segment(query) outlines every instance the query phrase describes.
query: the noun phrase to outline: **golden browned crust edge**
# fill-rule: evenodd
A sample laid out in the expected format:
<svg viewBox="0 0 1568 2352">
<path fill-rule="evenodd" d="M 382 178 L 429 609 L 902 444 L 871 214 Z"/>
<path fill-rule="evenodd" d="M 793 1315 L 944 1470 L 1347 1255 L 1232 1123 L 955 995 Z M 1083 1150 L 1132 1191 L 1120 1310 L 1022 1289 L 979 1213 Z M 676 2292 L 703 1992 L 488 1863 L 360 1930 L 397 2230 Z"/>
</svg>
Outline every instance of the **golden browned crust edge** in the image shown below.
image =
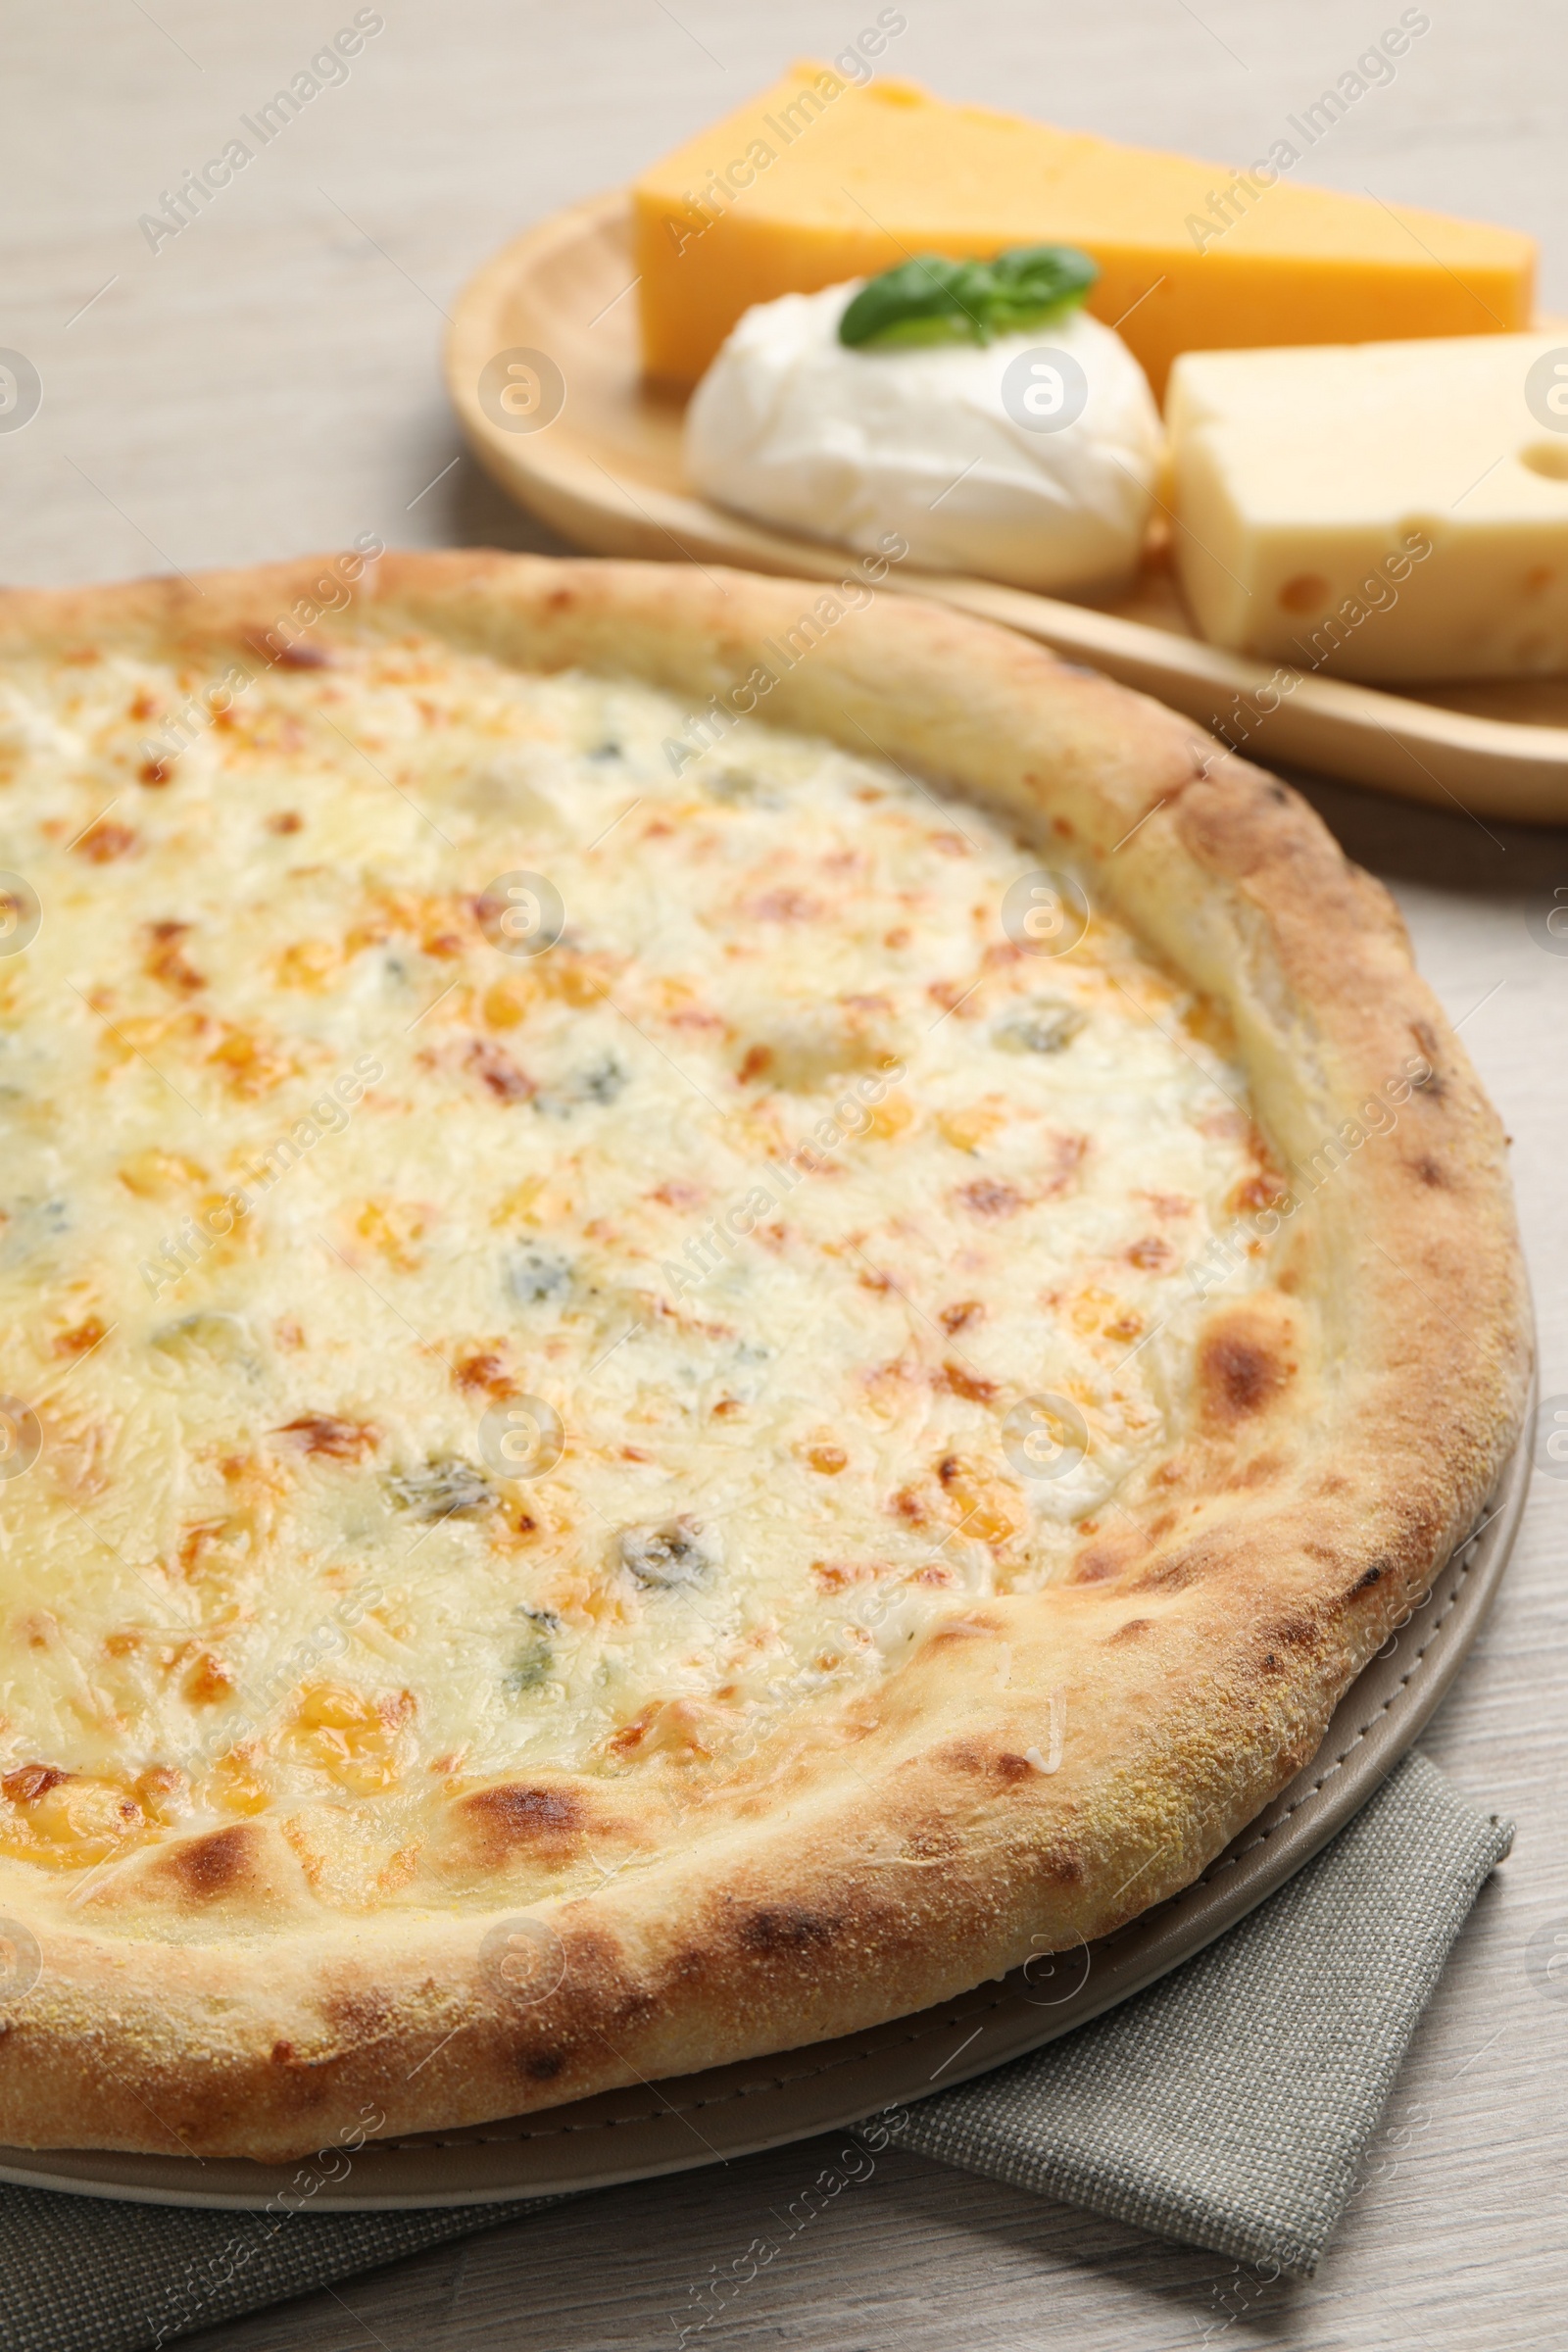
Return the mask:
<svg viewBox="0 0 1568 2352">
<path fill-rule="evenodd" d="M 35 1991 L 0 2015 L 0 2141 L 280 2158 L 317 2147 L 371 2113 L 380 2132 L 454 2126 L 843 2033 L 946 1997 L 1043 1949 L 1095 1936 L 1187 1885 L 1310 1755 L 1340 1695 L 1475 1519 L 1517 1430 L 1528 1377 L 1529 1318 L 1498 1123 L 1410 954 L 1388 894 L 1351 866 L 1301 800 L 1152 702 L 1064 668 L 1039 648 L 988 625 L 900 597 L 844 615 L 767 699 L 760 714 L 865 748 L 858 720 L 893 759 L 1043 826 L 1100 896 L 1234 1016 L 1258 1111 L 1288 1160 L 1306 1160 L 1417 1054 L 1430 1068 L 1375 1150 L 1358 1148 L 1279 1234 L 1268 1292 L 1243 1309 L 1216 1310 L 1180 1445 L 1199 1499 L 1190 1521 L 1123 1574 L 964 1611 L 890 1683 L 882 1721 L 847 1776 L 826 1756 L 780 1816 L 707 1838 L 585 1896 L 536 1908 L 559 1936 L 565 1974 L 549 1998 L 520 2000 L 478 1949 L 493 1918 L 426 1912 L 322 1924 L 267 1821 L 217 1834 L 180 1880 L 181 1941 L 122 1915 L 108 1928 L 36 1898 L 46 1968 Z M 464 554 L 385 558 L 323 630 L 401 618 L 506 657 L 635 674 L 703 702 L 748 675 L 759 650 L 819 602 L 821 585 L 678 567 Z M 203 647 L 270 626 L 322 576 L 315 563 L 109 588 L 0 596 L 0 657 L 114 638 Z M 1049 1779 L 1024 1762 L 1046 1690 L 1064 1689 L 1073 1736 Z M 19 1864 L 0 1874 L 4 1908 L 31 1882 Z M 994 1644 L 1005 1633 L 1013 1680 L 999 1691 Z"/>
</svg>

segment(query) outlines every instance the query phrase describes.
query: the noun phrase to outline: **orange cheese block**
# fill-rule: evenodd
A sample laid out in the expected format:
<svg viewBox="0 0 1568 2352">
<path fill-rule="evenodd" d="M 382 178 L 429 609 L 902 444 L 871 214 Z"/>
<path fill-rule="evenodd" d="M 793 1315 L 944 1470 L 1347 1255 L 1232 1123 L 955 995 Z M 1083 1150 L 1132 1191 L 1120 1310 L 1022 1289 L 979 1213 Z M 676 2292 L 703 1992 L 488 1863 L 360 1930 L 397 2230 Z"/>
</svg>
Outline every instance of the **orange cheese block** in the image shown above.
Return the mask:
<svg viewBox="0 0 1568 2352">
<path fill-rule="evenodd" d="M 634 185 L 644 362 L 651 374 L 690 383 L 703 373 L 736 320 L 754 304 L 882 270 L 920 251 L 987 257 L 1009 245 L 1054 241 L 1084 248 L 1102 270 L 1089 308 L 1122 333 L 1160 393 L 1171 363 L 1184 350 L 1520 331 L 1531 323 L 1535 245 L 1522 233 L 1300 184 L 1294 175 L 1317 135 L 1352 103 L 1340 84 L 1285 122 L 1268 152 L 1242 171 L 1125 146 L 976 107 L 950 105 L 904 81 L 848 82 L 833 69 L 803 62 L 774 87 L 652 167 Z"/>
</svg>

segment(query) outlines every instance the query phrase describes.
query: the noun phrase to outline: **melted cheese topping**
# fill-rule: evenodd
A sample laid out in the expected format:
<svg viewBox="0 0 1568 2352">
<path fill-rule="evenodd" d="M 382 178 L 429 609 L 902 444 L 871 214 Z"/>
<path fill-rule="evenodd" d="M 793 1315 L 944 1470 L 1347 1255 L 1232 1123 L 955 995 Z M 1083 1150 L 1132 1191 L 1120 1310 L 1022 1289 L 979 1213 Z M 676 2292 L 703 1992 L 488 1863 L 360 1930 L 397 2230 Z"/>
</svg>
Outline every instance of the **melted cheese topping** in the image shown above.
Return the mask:
<svg viewBox="0 0 1568 2352">
<path fill-rule="evenodd" d="M 1176 1434 L 1200 1306 L 1183 1268 L 1262 1183 L 1262 1153 L 1213 1022 L 1108 921 L 1052 958 L 1007 936 L 1003 902 L 1041 853 L 880 761 L 745 721 L 696 758 L 690 713 L 655 691 L 575 674 L 538 678 L 413 639 L 370 638 L 264 677 L 173 762 L 147 758 L 146 735 L 202 678 L 114 654 L 13 674 L 0 714 L 0 862 L 37 896 L 37 936 L 0 960 L 0 1322 L 13 1446 L 0 1487 L 0 1852 L 74 1868 L 182 1829 L 270 1809 L 291 1824 L 348 1807 L 386 1894 L 414 1867 L 422 1806 L 514 1770 L 620 1776 L 740 1754 L 771 1726 L 863 1696 L 956 1599 L 1050 1582 Z M 9 884 L 15 943 L 31 901 Z M 1088 1451 L 1058 1450 L 1078 1414 Z"/>
</svg>

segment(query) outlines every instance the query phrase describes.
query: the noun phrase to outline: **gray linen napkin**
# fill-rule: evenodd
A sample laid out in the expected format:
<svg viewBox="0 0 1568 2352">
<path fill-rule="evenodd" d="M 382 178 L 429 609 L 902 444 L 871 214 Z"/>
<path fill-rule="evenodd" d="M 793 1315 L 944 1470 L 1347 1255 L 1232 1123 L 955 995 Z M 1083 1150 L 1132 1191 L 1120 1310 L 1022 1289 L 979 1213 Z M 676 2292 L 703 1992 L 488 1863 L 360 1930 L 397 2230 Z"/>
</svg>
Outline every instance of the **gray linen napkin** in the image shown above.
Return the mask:
<svg viewBox="0 0 1568 2352">
<path fill-rule="evenodd" d="M 898 2145 L 1177 2239 L 1298 2276 L 1310 2276 L 1348 2199 L 1359 2164 L 1414 2030 L 1482 1884 L 1512 1844 L 1512 1824 L 1475 1814 L 1426 1757 L 1412 1751 L 1324 1851 L 1218 1941 L 1143 1993 L 1038 2052 L 912 2107 L 890 2133 Z"/>
<path fill-rule="evenodd" d="M 1336 2224 L 1412 2032 L 1481 1885 L 1511 1843 L 1511 1826 L 1475 1815 L 1429 1761 L 1409 1754 L 1332 1844 L 1230 1934 L 1145 1993 L 1038 2053 L 882 2121 L 898 2144 L 1226 2254 L 1307 2275 Z M 134 2352 L 559 2201 L 375 2214 L 272 2216 L 142 2205 L 0 2186 L 0 2352 Z"/>
</svg>

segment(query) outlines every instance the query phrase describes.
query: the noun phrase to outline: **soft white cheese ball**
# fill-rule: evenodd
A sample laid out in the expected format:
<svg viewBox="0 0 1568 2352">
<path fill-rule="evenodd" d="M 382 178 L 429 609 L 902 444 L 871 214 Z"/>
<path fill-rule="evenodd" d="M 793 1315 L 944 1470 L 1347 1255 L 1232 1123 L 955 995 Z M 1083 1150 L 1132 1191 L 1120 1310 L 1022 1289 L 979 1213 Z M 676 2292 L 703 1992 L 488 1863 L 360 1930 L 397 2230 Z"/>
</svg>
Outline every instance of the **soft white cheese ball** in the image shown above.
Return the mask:
<svg viewBox="0 0 1568 2352">
<path fill-rule="evenodd" d="M 688 478 L 711 501 L 764 522 L 861 552 L 877 552 L 889 530 L 903 535 L 914 565 L 964 572 L 1046 592 L 1106 593 L 1125 583 L 1138 563 L 1150 517 L 1162 438 L 1157 412 L 1143 370 L 1117 335 L 1080 309 L 1042 327 L 992 342 L 864 351 L 838 342 L 837 322 L 861 281 L 755 306 L 740 320 L 698 386 L 687 413 L 684 449 Z M 1057 430 L 1031 429 L 1004 404 L 1004 376 L 1021 354 L 1063 351 L 1082 368 L 1088 392 L 1081 414 Z M 1049 413 L 1050 387 L 1033 410 Z"/>
</svg>

